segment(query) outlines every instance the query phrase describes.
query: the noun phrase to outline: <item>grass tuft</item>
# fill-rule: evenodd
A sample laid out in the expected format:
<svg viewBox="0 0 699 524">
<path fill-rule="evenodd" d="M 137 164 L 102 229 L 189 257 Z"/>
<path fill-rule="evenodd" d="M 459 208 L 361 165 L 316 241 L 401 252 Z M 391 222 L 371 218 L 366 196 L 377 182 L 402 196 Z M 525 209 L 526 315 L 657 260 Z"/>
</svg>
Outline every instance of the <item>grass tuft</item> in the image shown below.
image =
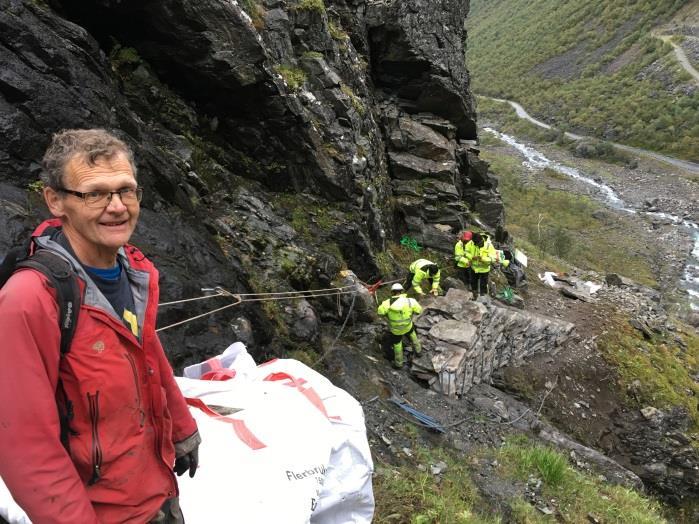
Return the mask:
<svg viewBox="0 0 699 524">
<path fill-rule="evenodd" d="M 497 524 L 500 519 L 480 515 L 477 511 L 483 508 L 477 489 L 471 480 L 469 472 L 464 462 L 441 450 L 419 449 L 409 463 L 397 466 L 389 465 L 379 466 L 374 476 L 374 491 L 376 502 L 375 524 L 395 524 L 399 523 L 422 524 L 444 523 L 455 524 Z M 429 470 L 431 465 L 442 461 L 447 465 L 446 469 L 441 475 L 434 475 Z"/>
<path fill-rule="evenodd" d="M 542 479 L 540 499 L 548 501 L 554 506 L 557 513 L 557 521 L 581 523 L 589 522 L 591 514 L 598 522 L 618 522 L 644 524 L 665 524 L 665 519 L 661 516 L 659 504 L 630 489 L 619 486 L 611 486 L 592 475 L 579 472 L 569 465 L 565 456 L 555 450 L 531 443 L 524 437 L 515 437 L 506 441 L 496 454 L 500 474 L 506 478 L 527 481 L 533 476 Z M 514 522 L 527 523 L 552 522 L 551 518 L 541 514 L 520 497 L 511 500 Z"/>
<path fill-rule="evenodd" d="M 286 65 L 277 65 L 275 68 L 276 72 L 280 74 L 289 88 L 293 91 L 299 91 L 305 83 L 307 79 L 306 73 L 301 69 Z"/>
<path fill-rule="evenodd" d="M 323 0 L 300 0 L 297 5 L 297 9 L 302 10 L 321 12 L 325 12 L 325 5 Z"/>
</svg>

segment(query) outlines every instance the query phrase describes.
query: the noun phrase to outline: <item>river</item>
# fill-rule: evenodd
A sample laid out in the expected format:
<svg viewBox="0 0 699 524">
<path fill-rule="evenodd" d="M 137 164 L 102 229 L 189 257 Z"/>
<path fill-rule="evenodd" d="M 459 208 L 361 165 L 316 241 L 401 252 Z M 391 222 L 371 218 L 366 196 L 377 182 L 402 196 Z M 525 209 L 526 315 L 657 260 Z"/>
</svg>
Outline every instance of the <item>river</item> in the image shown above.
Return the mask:
<svg viewBox="0 0 699 524">
<path fill-rule="evenodd" d="M 679 227 L 689 230 L 693 236 L 694 240 L 693 249 L 685 264 L 681 285 L 689 295 L 689 303 L 692 310 L 699 311 L 699 224 L 669 213 L 644 211 L 629 205 L 621 199 L 614 189 L 588 176 L 577 168 L 571 167 L 549 159 L 544 154 L 529 146 L 520 142 L 516 138 L 486 126 L 484 130 L 517 150 L 525 159 L 522 164 L 529 169 L 541 169 L 548 168 L 593 187 L 598 195 L 600 200 L 610 207 L 621 212 L 633 214 L 642 214 L 667 220 Z"/>
</svg>

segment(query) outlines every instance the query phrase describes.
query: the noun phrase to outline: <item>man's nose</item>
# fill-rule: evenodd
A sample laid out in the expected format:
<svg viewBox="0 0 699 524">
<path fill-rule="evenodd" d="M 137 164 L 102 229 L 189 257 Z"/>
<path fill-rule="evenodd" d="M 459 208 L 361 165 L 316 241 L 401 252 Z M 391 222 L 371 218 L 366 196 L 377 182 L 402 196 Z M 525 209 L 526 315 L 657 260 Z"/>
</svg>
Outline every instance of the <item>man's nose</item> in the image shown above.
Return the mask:
<svg viewBox="0 0 699 524">
<path fill-rule="evenodd" d="M 122 211 L 126 206 L 122 200 L 119 192 L 111 192 L 109 196 L 109 200 L 108 202 L 107 209 L 111 211 Z"/>
</svg>

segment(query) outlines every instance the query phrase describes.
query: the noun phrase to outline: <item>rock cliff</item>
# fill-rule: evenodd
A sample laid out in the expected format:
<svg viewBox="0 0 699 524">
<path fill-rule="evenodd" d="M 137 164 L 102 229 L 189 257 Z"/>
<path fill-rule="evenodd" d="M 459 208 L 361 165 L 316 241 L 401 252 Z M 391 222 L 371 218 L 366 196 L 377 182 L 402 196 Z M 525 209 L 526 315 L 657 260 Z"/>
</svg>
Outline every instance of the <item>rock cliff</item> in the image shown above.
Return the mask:
<svg viewBox="0 0 699 524">
<path fill-rule="evenodd" d="M 202 295 L 199 288 L 219 285 L 233 292 L 260 292 L 326 287 L 341 267 L 350 267 L 364 280 L 380 274 L 377 258 L 406 232 L 427 246 L 450 250 L 454 232 L 478 219 L 492 227 L 500 225 L 504 213 L 495 182 L 477 155 L 475 114 L 463 57 L 468 0 L 427 1 L 301 0 L 182 1 L 142 2 L 131 0 L 0 1 L 0 252 L 21 241 L 45 213 L 37 189 L 41 157 L 52 133 L 63 128 L 103 127 L 115 130 L 135 149 L 140 184 L 145 188 L 142 218 L 134 240 L 161 268 L 163 301 Z M 248 303 L 162 333 L 177 367 L 236 338 L 247 341 L 258 355 L 273 354 L 297 345 L 318 346 L 321 315 L 315 304 L 304 301 L 287 305 Z M 202 306 L 180 305 L 163 310 L 159 322 L 163 326 L 227 303 L 219 297 Z"/>
</svg>

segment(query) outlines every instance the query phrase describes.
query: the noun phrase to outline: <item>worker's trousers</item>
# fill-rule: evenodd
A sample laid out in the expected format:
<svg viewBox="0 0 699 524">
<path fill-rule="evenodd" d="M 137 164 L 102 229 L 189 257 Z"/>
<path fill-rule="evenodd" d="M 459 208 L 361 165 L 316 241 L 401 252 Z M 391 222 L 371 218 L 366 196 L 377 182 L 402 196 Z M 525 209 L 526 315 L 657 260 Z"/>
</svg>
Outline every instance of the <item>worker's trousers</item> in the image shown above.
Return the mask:
<svg viewBox="0 0 699 524">
<path fill-rule="evenodd" d="M 411 330 L 407 333 L 401 335 L 397 335 L 392 333 L 390 335 L 390 340 L 394 353 L 394 360 L 393 365 L 397 368 L 401 368 L 404 362 L 403 355 L 403 337 L 408 336 L 411 342 L 412 348 L 416 355 L 421 354 L 421 344 L 418 338 L 414 326 L 412 326 Z"/>
<path fill-rule="evenodd" d="M 479 273 L 472 271 L 471 274 L 471 290 L 473 294 L 473 298 L 475 299 L 479 296 L 488 295 L 488 288 L 489 272 Z"/>
</svg>

